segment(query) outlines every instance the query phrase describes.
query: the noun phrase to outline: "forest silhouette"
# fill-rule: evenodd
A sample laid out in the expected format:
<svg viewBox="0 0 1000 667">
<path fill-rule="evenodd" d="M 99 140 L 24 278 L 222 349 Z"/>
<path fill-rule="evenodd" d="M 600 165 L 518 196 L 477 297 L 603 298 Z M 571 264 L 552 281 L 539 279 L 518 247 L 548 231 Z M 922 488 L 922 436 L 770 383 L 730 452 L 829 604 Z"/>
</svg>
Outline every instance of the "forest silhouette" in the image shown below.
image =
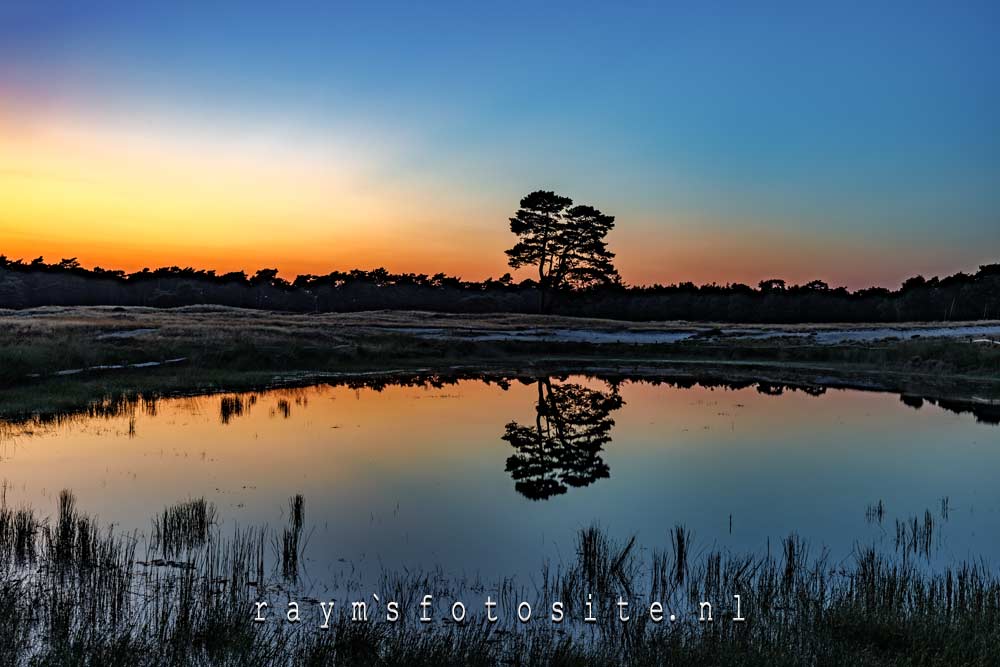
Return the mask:
<svg viewBox="0 0 1000 667">
<path fill-rule="evenodd" d="M 325 275 L 300 275 L 289 282 L 278 275 L 278 269 L 263 269 L 251 274 L 243 272 L 217 273 L 211 270 L 173 266 L 132 272 L 81 267 L 74 258 L 48 264 L 41 258 L 27 262 L 0 255 L 0 308 L 21 309 L 42 306 L 74 306 L 81 305 L 173 307 L 205 304 L 299 312 L 353 312 L 369 310 L 419 310 L 458 313 L 538 313 L 540 288 L 535 278 L 516 282 L 509 276 L 472 282 L 443 274 L 390 273 L 387 269 L 335 271 Z M 895 290 L 879 287 L 851 291 L 843 287 L 833 288 L 819 280 L 794 286 L 777 279 L 762 282 L 757 286 L 680 283 L 671 285 L 634 286 L 606 284 L 577 289 L 564 288 L 550 310 L 555 314 L 641 321 L 674 320 L 753 323 L 955 321 L 1000 318 L 1000 263 L 981 266 L 975 274 L 959 273 L 942 278 L 911 277 Z"/>
<path fill-rule="evenodd" d="M 739 283 L 698 285 L 688 282 L 668 285 L 628 286 L 621 280 L 605 240 L 616 219 L 589 205 L 574 205 L 572 199 L 540 189 L 525 196 L 509 223 L 517 243 L 505 252 L 512 269 L 530 269 L 536 276 L 517 281 L 509 274 L 476 282 L 444 274 L 392 273 L 385 269 L 333 271 L 325 275 L 303 274 L 288 282 L 276 268 L 262 268 L 251 274 L 172 266 L 127 273 L 122 270 L 83 267 L 74 257 L 47 264 L 42 256 L 29 261 L 0 255 L 0 308 L 20 309 L 44 306 L 130 306 L 169 307 L 213 305 L 297 312 L 352 312 L 372 310 L 417 310 L 456 313 L 544 313 L 638 321 L 673 320 L 756 323 L 962 321 L 1000 318 L 1000 263 L 982 265 L 976 274 L 957 273 L 943 278 L 911 277 L 895 290 L 877 286 L 853 291 L 817 280 L 794 286 L 779 278 L 763 280 L 755 287 Z"/>
</svg>

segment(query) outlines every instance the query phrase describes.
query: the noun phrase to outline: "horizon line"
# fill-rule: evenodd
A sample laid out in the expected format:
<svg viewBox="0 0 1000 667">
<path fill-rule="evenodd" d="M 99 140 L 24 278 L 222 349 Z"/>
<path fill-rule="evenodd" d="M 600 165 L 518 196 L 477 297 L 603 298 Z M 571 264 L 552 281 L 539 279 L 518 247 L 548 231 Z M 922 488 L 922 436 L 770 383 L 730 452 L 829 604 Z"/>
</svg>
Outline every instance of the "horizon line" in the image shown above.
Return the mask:
<svg viewBox="0 0 1000 667">
<path fill-rule="evenodd" d="M 395 272 L 382 265 L 366 269 L 357 266 L 347 269 L 333 269 L 326 273 L 297 273 L 290 279 L 276 266 L 261 266 L 251 273 L 243 268 L 231 271 L 177 264 L 145 267 L 131 271 L 125 269 L 104 267 L 97 264 L 88 267 L 79 262 L 76 257 L 62 258 L 52 263 L 45 262 L 44 255 L 28 260 L 23 257 L 13 258 L 0 251 L 0 269 L 7 269 L 11 265 L 27 267 L 37 266 L 71 271 L 75 269 L 91 273 L 121 274 L 123 278 L 166 270 L 191 271 L 220 278 L 232 274 L 243 274 L 248 280 L 263 271 L 276 271 L 274 276 L 292 285 L 299 278 L 323 278 L 337 273 L 348 274 L 356 272 L 369 273 L 384 271 L 391 276 L 423 276 L 430 278 L 440 276 L 446 279 L 453 279 L 463 283 L 477 283 L 500 282 L 506 276 L 510 276 L 512 285 L 538 281 L 531 277 L 516 279 L 514 273 L 525 273 L 525 270 L 508 271 L 496 278 L 491 275 L 480 280 L 468 279 L 441 271 L 432 273 L 411 271 Z M 792 283 L 775 274 L 771 277 L 760 280 L 756 286 L 737 281 L 697 283 L 687 280 L 665 283 L 629 283 L 623 280 L 618 284 L 625 288 L 644 288 L 694 286 L 700 288 L 709 287 L 730 288 L 744 286 L 752 288 L 759 287 L 768 282 L 779 281 L 787 288 L 802 287 L 817 282 L 824 284 L 829 291 L 846 290 L 853 293 L 881 289 L 894 290 L 886 285 L 872 285 L 852 289 L 844 285 L 833 285 L 820 277 L 798 283 Z M 900 283 L 898 289 L 913 279 L 922 279 L 927 282 L 940 281 L 959 276 L 974 276 L 989 267 L 1000 267 L 1000 257 L 994 262 L 986 262 L 978 265 L 975 272 L 969 273 L 963 269 L 946 275 L 937 274 L 928 276 L 918 273 L 909 276 Z M 59 266 L 67 261 L 72 263 L 65 266 Z"/>
</svg>

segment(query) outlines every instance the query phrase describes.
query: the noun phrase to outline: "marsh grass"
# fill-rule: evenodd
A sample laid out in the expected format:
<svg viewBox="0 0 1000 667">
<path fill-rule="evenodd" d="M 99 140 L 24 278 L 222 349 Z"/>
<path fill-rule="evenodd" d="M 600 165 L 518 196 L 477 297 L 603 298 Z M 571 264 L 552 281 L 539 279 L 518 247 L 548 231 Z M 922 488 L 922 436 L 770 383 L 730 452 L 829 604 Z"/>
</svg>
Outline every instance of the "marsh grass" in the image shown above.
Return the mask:
<svg viewBox="0 0 1000 667">
<path fill-rule="evenodd" d="M 180 563 L 159 565 L 135 561 L 136 536 L 114 534 L 80 511 L 72 493 L 63 492 L 53 520 L 38 518 L 32 510 L 0 508 L 0 665 L 294 665 L 495 665 L 745 664 L 754 665 L 915 665 L 996 664 L 1000 656 L 1000 585 L 996 573 L 981 563 L 961 563 L 935 571 L 915 560 L 861 546 L 850 559 L 836 563 L 793 534 L 773 554 L 757 555 L 693 549 L 691 533 L 679 526 L 670 531 L 671 548 L 644 558 L 635 538 L 618 541 L 594 525 L 579 532 L 575 558 L 554 568 L 546 565 L 527 587 L 507 578 L 493 583 L 451 580 L 443 572 L 383 572 L 380 592 L 401 602 L 402 622 L 392 625 L 377 617 L 366 623 L 351 622 L 349 615 L 335 616 L 328 630 L 318 630 L 318 623 L 252 622 L 256 601 L 281 594 L 284 564 L 272 571 L 266 563 L 267 528 L 237 528 L 226 539 L 209 530 L 203 545 L 190 549 Z M 419 623 L 418 604 L 424 593 L 473 603 L 489 592 L 499 601 L 500 624 L 490 625 L 474 612 L 464 623 Z M 304 501 L 296 495 L 289 500 L 288 534 L 305 531 Z M 539 617 L 523 626 L 512 619 L 518 600 L 530 600 Z M 568 622 L 560 627 L 548 622 L 548 605 L 555 599 L 566 601 Z M 678 621 L 654 623 L 643 610 L 656 600 Z M 632 621 L 619 624 L 613 604 L 619 595 L 631 602 Z M 593 596 L 598 623 L 582 624 L 586 594 Z M 740 595 L 745 622 L 733 622 L 733 595 Z M 699 622 L 701 601 L 711 601 L 713 622 Z M 900 522 L 909 536 L 913 519 Z M 928 530 L 917 516 L 917 532 Z"/>
<path fill-rule="evenodd" d="M 304 527 L 304 498 L 301 494 L 297 494 L 289 499 L 289 520 L 292 531 L 300 533 Z"/>
<path fill-rule="evenodd" d="M 30 509 L 22 508 L 16 510 L 6 507 L 5 503 L 0 506 L 0 562 L 12 562 L 19 565 L 31 560 L 34 556 L 36 551 L 35 541 L 40 531 L 40 526 L 34 514 Z"/>
<path fill-rule="evenodd" d="M 164 509 L 162 513 L 153 519 L 151 538 L 151 548 L 167 557 L 174 557 L 187 550 L 204 545 L 208 541 L 210 532 L 216 521 L 216 506 L 202 498 L 177 503 Z"/>
<path fill-rule="evenodd" d="M 244 402 L 241 396 L 237 395 L 231 396 L 223 396 L 220 400 L 220 422 L 227 425 L 234 417 L 242 416 L 244 412 Z"/>
<path fill-rule="evenodd" d="M 567 613 L 578 616 L 584 613 L 586 602 L 591 602 L 594 612 L 606 612 L 619 595 L 629 598 L 633 595 L 638 569 L 636 554 L 636 542 L 634 537 L 622 545 L 612 540 L 600 527 L 593 525 L 578 532 L 576 550 L 577 559 L 554 583 L 543 586 L 545 590 L 557 591 L 566 605 Z M 597 613 L 600 619 L 607 620 L 607 613 Z"/>
<path fill-rule="evenodd" d="M 920 555 L 926 558 L 930 558 L 934 543 L 935 529 L 935 522 L 930 510 L 925 510 L 923 517 L 913 516 L 906 520 L 895 520 L 895 546 L 897 551 L 905 555 Z"/>
<path fill-rule="evenodd" d="M 876 503 L 868 505 L 865 516 L 868 523 L 876 523 L 880 525 L 882 524 L 885 514 L 885 508 L 882 500 L 880 499 Z"/>
<path fill-rule="evenodd" d="M 280 555 L 282 574 L 286 580 L 294 582 L 298 580 L 300 555 L 304 547 L 302 543 L 304 526 L 304 499 L 301 493 L 289 498 L 289 509 L 288 526 L 283 530 L 280 540 L 276 545 L 276 550 Z"/>
<path fill-rule="evenodd" d="M 691 541 L 691 534 L 683 525 L 676 525 L 670 535 L 671 545 L 674 557 L 674 579 L 677 584 L 682 584 L 687 573 L 688 561 L 688 546 Z"/>
</svg>

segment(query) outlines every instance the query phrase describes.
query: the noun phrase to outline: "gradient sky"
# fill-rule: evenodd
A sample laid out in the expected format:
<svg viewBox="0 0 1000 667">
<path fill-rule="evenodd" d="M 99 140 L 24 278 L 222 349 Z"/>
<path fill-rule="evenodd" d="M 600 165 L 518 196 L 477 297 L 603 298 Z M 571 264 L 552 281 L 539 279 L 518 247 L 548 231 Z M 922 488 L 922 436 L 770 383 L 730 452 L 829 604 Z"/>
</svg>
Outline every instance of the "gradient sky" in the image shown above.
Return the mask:
<svg viewBox="0 0 1000 667">
<path fill-rule="evenodd" d="M 971 270 L 1000 256 L 1000 3 L 764 3 L 497 3 L 307 4 L 199 3 L 15 3 L 0 3 L 0 252 L 16 258 L 77 256 L 84 265 L 127 268 L 176 264 L 231 270 L 276 266 L 286 275 L 357 267 L 433 273 L 441 270 L 475 280 L 507 271 L 502 251 L 513 242 L 506 223 L 523 193 L 551 188 L 618 216 L 610 240 L 626 282 L 751 282 L 776 275 L 797 281 L 819 278 L 848 286 L 897 285 L 905 276 Z"/>
</svg>

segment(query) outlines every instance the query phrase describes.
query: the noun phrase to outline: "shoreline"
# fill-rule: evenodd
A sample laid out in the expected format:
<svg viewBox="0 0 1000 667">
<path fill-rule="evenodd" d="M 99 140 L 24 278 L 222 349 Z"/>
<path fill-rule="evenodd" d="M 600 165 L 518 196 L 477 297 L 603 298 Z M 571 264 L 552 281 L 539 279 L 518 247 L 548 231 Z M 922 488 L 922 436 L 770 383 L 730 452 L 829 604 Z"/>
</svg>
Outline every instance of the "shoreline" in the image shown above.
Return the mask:
<svg viewBox="0 0 1000 667">
<path fill-rule="evenodd" d="M 925 400 L 956 412 L 970 412 L 983 422 L 1000 423 L 1000 379 L 994 377 L 921 374 L 863 367 L 823 366 L 790 363 L 722 362 L 708 360 L 568 359 L 536 359 L 517 364 L 505 363 L 358 369 L 339 371 L 297 371 L 280 374 L 253 372 L 207 375 L 190 368 L 158 368 L 139 376 L 140 369 L 129 369 L 124 372 L 98 371 L 91 375 L 53 376 L 15 387 L 0 388 L 0 420 L 10 424 L 45 421 L 124 402 L 258 392 L 319 385 L 344 385 L 361 388 L 374 388 L 392 384 L 456 383 L 462 381 L 532 380 L 543 377 L 581 375 L 611 382 L 652 382 L 682 385 L 727 386 L 733 388 L 753 386 L 763 393 L 802 391 L 818 395 L 832 389 L 897 394 L 906 402 L 918 408 Z"/>
<path fill-rule="evenodd" d="M 410 312 L 385 312 L 307 315 L 213 307 L 171 309 L 91 307 L 50 307 L 28 311 L 0 311 L 0 418 L 18 420 L 86 409 L 91 403 L 125 395 L 172 396 L 246 391 L 325 382 L 352 383 L 397 381 L 422 376 L 448 377 L 557 375 L 573 373 L 615 378 L 663 378 L 692 381 L 757 383 L 812 388 L 882 391 L 968 404 L 989 415 L 1000 411 L 1000 345 L 975 343 L 972 336 L 926 337 L 918 332 L 943 328 L 941 323 L 898 325 L 915 337 L 827 343 L 810 342 L 817 332 L 843 330 L 841 325 L 773 325 L 774 335 L 736 338 L 707 323 L 640 323 L 613 330 L 643 332 L 685 329 L 691 336 L 676 341 L 631 343 L 509 338 L 502 335 L 482 341 L 482 332 L 571 331 L 582 336 L 612 330 L 607 322 L 543 316 L 473 316 Z M 449 336 L 426 336 L 429 318 Z M 726 327 L 759 332 L 762 326 Z M 885 330 L 882 324 L 868 326 L 866 330 Z"/>
</svg>

